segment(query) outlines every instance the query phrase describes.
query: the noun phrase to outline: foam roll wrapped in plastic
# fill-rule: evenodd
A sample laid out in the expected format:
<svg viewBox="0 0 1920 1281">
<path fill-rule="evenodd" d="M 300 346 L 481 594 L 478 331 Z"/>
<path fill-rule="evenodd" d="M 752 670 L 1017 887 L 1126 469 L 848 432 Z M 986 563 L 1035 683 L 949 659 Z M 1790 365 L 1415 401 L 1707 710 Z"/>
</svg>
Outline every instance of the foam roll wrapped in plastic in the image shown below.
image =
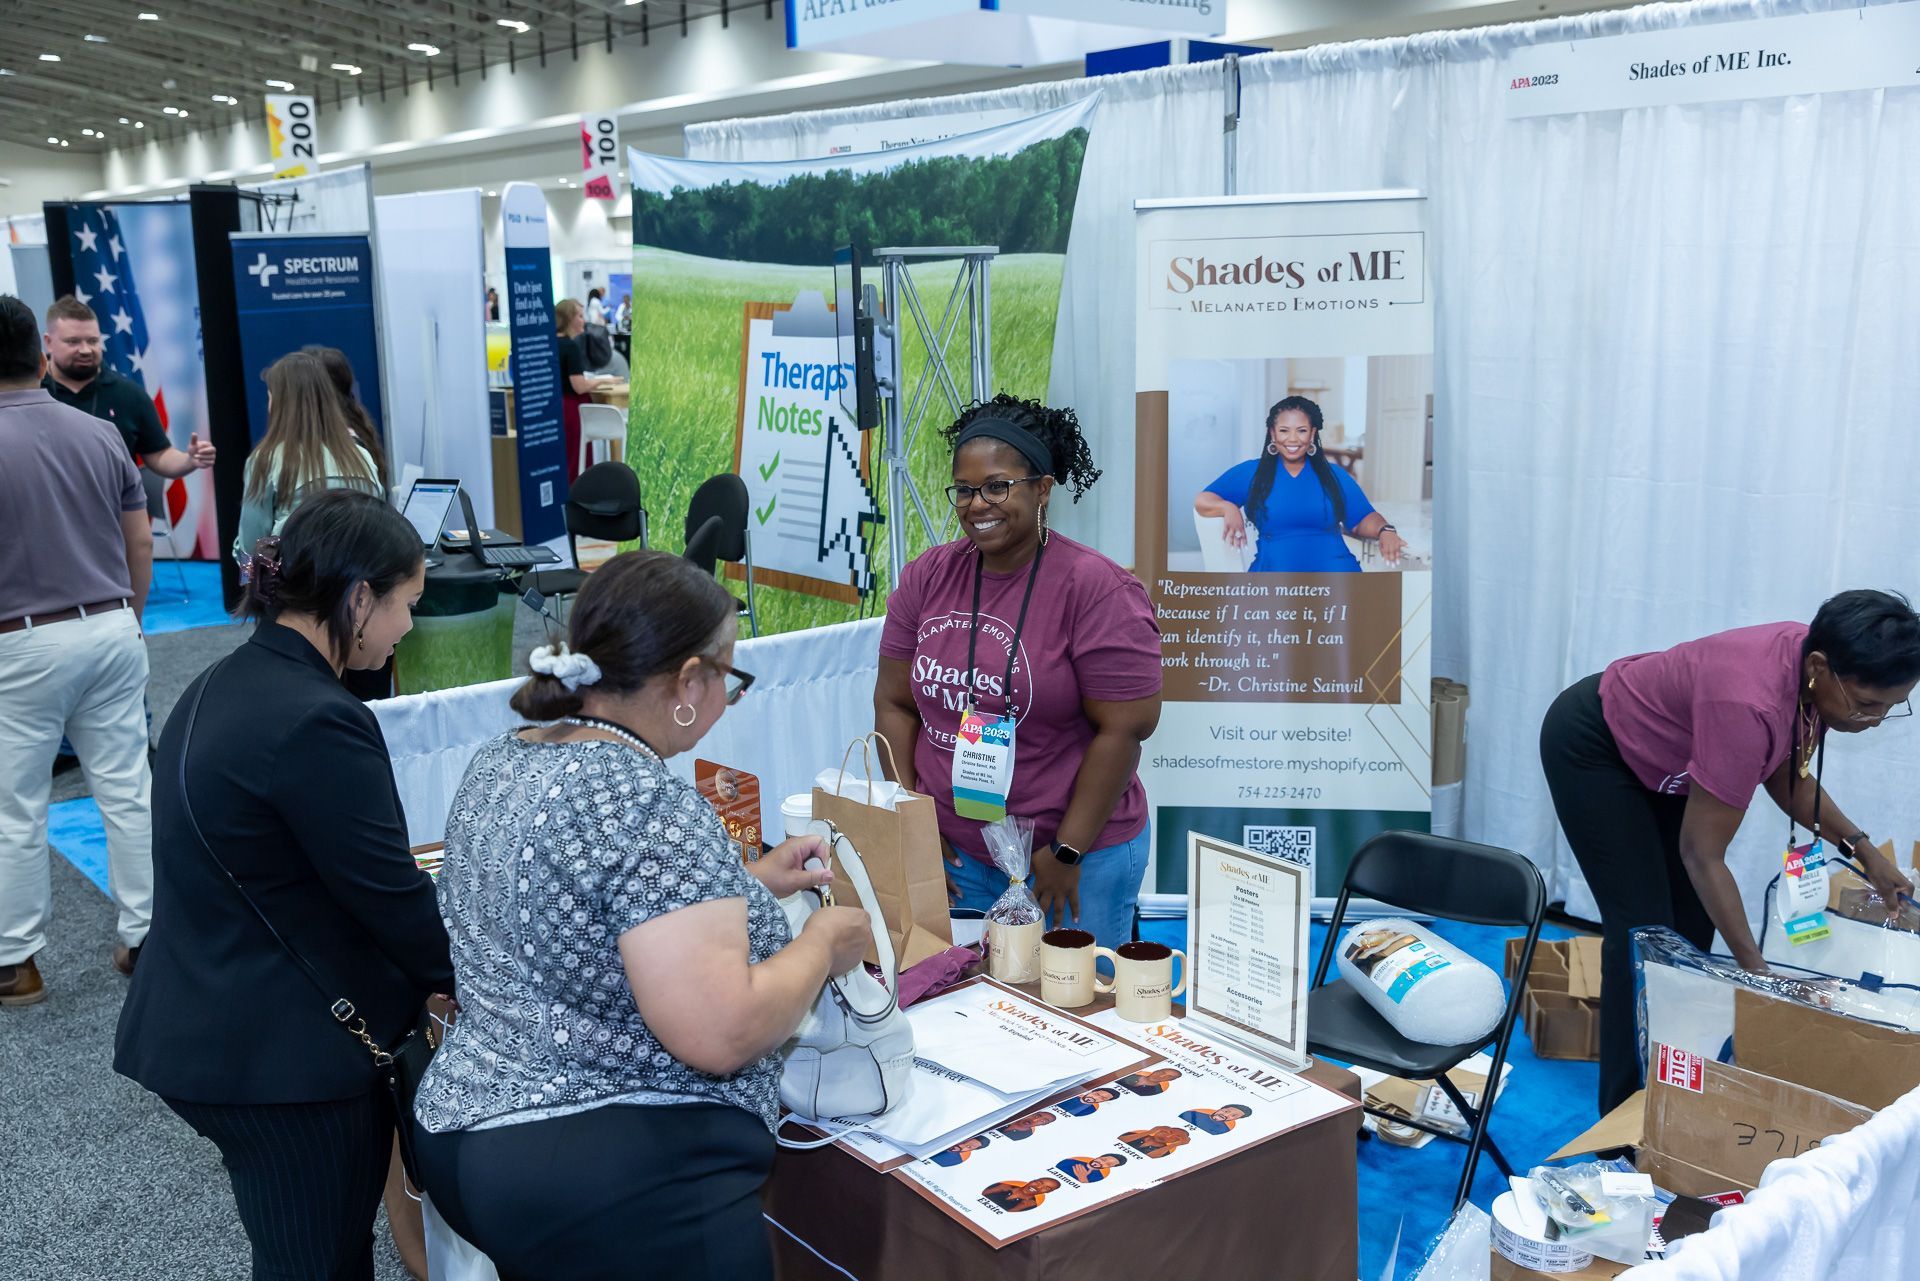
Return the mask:
<svg viewBox="0 0 1920 1281">
<path fill-rule="evenodd" d="M 1498 974 L 1434 933 L 1407 919 L 1386 918 L 1355 924 L 1340 941 L 1336 958 L 1341 976 L 1406 1039 L 1428 1044 L 1451 1045 L 1473 1042 L 1490 1034 L 1501 1018 L 1507 995 Z"/>
</svg>

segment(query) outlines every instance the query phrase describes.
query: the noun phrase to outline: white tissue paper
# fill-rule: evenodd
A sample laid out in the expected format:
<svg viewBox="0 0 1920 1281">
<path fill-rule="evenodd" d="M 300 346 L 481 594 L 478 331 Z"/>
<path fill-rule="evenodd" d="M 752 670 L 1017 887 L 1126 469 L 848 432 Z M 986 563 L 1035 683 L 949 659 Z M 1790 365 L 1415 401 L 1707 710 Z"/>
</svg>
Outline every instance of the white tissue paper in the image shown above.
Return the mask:
<svg viewBox="0 0 1920 1281">
<path fill-rule="evenodd" d="M 1409 1040 L 1436 1045 L 1466 1044 L 1487 1036 L 1499 1024 L 1507 998 L 1501 979 L 1491 969 L 1422 926 L 1403 918 L 1385 918 L 1357 923 L 1342 937 L 1336 959 L 1342 977 L 1401 1034 Z"/>
<path fill-rule="evenodd" d="M 815 780 L 815 786 L 820 790 L 866 805 L 888 810 L 896 810 L 900 800 L 908 794 L 894 781 L 876 778 L 870 785 L 866 778 L 847 773 L 838 768 L 829 768 L 820 771 Z"/>
</svg>

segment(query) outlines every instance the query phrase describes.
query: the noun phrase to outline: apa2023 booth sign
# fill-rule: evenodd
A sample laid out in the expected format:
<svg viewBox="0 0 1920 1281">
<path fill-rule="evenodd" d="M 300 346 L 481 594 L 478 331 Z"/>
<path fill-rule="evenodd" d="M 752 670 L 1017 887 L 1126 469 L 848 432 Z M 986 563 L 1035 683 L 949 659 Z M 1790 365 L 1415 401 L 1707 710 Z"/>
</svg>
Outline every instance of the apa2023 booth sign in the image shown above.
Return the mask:
<svg viewBox="0 0 1920 1281">
<path fill-rule="evenodd" d="M 1431 809 L 1430 634 L 1431 623 L 1433 314 L 1422 199 L 1409 192 L 1358 197 L 1143 201 L 1137 207 L 1138 300 L 1136 564 L 1159 610 L 1163 647 L 1163 715 L 1139 767 L 1153 802 L 1157 885 L 1165 893 L 1185 890 L 1188 832 L 1200 833 L 1313 868 L 1317 896 L 1337 894 L 1349 852 L 1382 829 L 1428 829 Z"/>
<path fill-rule="evenodd" d="M 631 347 L 648 355 L 632 367 L 629 458 L 645 481 L 652 510 L 683 513 L 700 482 L 730 470 L 747 481 L 761 632 L 788 631 L 851 620 L 862 609 L 865 584 L 893 581 L 880 522 L 907 520 L 912 556 L 929 545 L 916 514 L 878 511 L 874 454 L 842 402 L 853 373 L 837 338 L 835 252 L 839 247 L 998 246 L 991 268 L 993 389 L 1043 400 L 1047 395 L 1062 277 L 1094 98 L 997 128 L 886 151 L 782 162 L 699 161 L 628 151 L 635 237 Z M 931 389 L 932 405 L 909 447 L 908 464 L 937 528 L 948 514 L 938 497 L 951 480 L 949 454 L 937 430 L 955 417 L 943 393 Z M 954 287 L 957 262 L 914 261 L 911 276 L 934 312 Z M 930 376 L 919 329 L 901 318 L 903 395 Z M 958 325 L 945 353 L 962 384 L 971 358 L 965 325 Z M 667 526 L 663 545 L 680 534 Z"/>
<path fill-rule="evenodd" d="M 258 445 L 268 431 L 268 397 L 262 375 L 278 358 L 312 344 L 336 347 L 346 355 L 356 375 L 356 394 L 374 422 L 384 424 L 374 286 L 375 268 L 370 240 L 365 234 L 301 235 L 242 234 L 230 236 L 242 359 L 245 371 L 251 443 Z"/>
</svg>

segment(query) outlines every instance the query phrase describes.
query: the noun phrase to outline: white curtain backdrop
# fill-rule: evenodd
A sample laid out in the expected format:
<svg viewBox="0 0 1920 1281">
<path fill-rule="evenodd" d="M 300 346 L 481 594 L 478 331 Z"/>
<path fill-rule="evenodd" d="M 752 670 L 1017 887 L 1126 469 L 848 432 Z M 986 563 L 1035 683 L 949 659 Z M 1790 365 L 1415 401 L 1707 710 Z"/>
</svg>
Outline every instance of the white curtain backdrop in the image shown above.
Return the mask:
<svg viewBox="0 0 1920 1281">
<path fill-rule="evenodd" d="M 1244 60 L 1238 191 L 1251 195 L 1413 186 L 1430 194 L 1437 296 L 1435 669 L 1472 685 L 1465 834 L 1535 856 L 1572 911 L 1591 912 L 1591 900 L 1560 838 L 1536 755 L 1540 718 L 1561 688 L 1618 657 L 1734 626 L 1810 616 L 1823 597 L 1848 586 L 1886 586 L 1920 596 L 1913 539 L 1920 526 L 1920 305 L 1920 89 L 1867 91 L 1506 120 L 1500 54 L 1512 46 L 1855 6 L 1823 0 L 1707 0 L 1547 22 L 1323 47 Z M 804 154 L 822 129 L 853 120 L 1031 103 L 1035 111 L 1096 87 L 1103 91 L 1074 228 L 1052 396 L 1081 407 L 1108 473 L 1082 533 L 1122 560 L 1132 552 L 1132 199 L 1220 191 L 1222 80 L 1218 65 L 688 129 L 690 156 L 755 158 Z M 1854 820 L 1903 845 L 1920 837 L 1910 783 L 1920 765 L 1920 723 L 1907 721 L 1833 744 L 1827 783 Z M 1752 909 L 1778 858 L 1785 820 L 1760 802 L 1731 856 Z"/>
</svg>

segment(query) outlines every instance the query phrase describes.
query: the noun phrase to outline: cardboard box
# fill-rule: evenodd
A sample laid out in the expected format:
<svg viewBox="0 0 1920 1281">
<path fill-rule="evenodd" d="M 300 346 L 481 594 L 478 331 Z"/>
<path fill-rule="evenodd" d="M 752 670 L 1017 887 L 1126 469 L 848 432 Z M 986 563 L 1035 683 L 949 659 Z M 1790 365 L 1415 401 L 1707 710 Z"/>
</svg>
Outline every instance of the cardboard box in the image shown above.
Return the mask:
<svg viewBox="0 0 1920 1281">
<path fill-rule="evenodd" d="M 1647 1088 L 1550 1157 L 1550 1161 L 1633 1146 L 1636 1166 L 1661 1186 L 1677 1194 L 1705 1197 L 1733 1190 L 1752 1191 L 1769 1162 L 1798 1155 L 1868 1119 L 1871 1110 L 1831 1095 L 1743 1068 L 1700 1059 L 1681 1051 L 1660 1054 Z"/>
<path fill-rule="evenodd" d="M 1494 1250 L 1489 1275 L 1491 1281 L 1533 1281 L 1537 1278 L 1555 1277 L 1560 1281 L 1610 1281 L 1628 1271 L 1632 1265 L 1596 1258 L 1592 1264 L 1578 1271 L 1569 1273 L 1544 1273 L 1515 1264 Z"/>
<path fill-rule="evenodd" d="M 1920 1033 L 1890 1028 L 1741 989 L 1735 991 L 1734 1059 L 1745 1069 L 1831 1095 L 1877 1112 L 1920 1085 Z"/>
<path fill-rule="evenodd" d="M 1522 1021 L 1537 1058 L 1592 1061 L 1599 1058 L 1600 939 L 1591 935 L 1564 940 L 1542 941 L 1536 947 L 1522 1000 Z M 1524 939 L 1509 939 L 1506 948 L 1505 974 L 1509 984 L 1515 980 Z"/>
</svg>

